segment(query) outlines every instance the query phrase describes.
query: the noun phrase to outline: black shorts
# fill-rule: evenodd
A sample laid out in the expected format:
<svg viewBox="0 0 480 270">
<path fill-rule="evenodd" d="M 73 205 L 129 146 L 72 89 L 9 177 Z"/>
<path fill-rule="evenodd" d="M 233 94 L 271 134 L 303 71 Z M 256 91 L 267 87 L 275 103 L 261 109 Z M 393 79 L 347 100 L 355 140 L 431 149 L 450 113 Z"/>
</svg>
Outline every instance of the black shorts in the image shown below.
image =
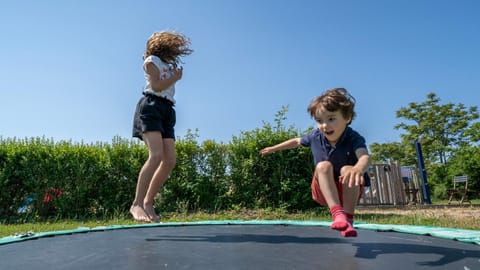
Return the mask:
<svg viewBox="0 0 480 270">
<path fill-rule="evenodd" d="M 132 136 L 143 140 L 142 136 L 144 132 L 153 131 L 157 131 L 161 132 L 163 138 L 170 138 L 175 139 L 174 128 L 176 121 L 176 113 L 173 107 L 174 103 L 167 99 L 150 94 L 147 94 L 138 101 L 134 117 L 133 129 Z"/>
</svg>

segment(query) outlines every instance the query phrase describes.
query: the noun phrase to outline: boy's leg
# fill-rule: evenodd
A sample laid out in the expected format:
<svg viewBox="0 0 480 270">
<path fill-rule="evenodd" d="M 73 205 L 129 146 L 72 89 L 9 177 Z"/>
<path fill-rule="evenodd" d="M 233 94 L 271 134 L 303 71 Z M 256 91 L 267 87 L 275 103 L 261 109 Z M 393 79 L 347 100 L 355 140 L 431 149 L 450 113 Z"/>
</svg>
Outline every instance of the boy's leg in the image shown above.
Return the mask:
<svg viewBox="0 0 480 270">
<path fill-rule="evenodd" d="M 360 187 L 358 186 L 354 186 L 350 188 L 349 189 L 348 184 L 343 184 L 342 186 L 343 200 L 344 211 L 345 211 L 347 218 L 348 225 L 346 229 L 342 231 L 342 235 L 345 237 L 355 237 L 357 236 L 357 232 L 353 227 L 353 222 L 356 205 L 357 202 L 359 197 Z"/>
<path fill-rule="evenodd" d="M 354 214 L 357 202 L 359 197 L 360 187 L 361 186 L 354 186 L 350 188 L 349 189 L 348 184 L 344 184 L 342 185 L 343 203 L 344 211 L 347 213 Z"/>
<path fill-rule="evenodd" d="M 332 215 L 333 221 L 330 228 L 341 231 L 347 228 L 348 225 L 344 211 L 339 198 L 338 192 L 337 185 L 334 180 L 333 167 L 330 162 L 321 162 L 317 164 L 315 171 L 315 175 L 321 192 L 320 196 L 325 202 L 328 206 Z"/>
<path fill-rule="evenodd" d="M 154 173 L 151 179 L 143 204 L 144 209 L 148 216 L 155 222 L 160 222 L 160 218 L 155 212 L 153 205 L 155 197 L 167 179 L 169 174 L 173 169 L 176 163 L 175 143 L 174 139 L 168 138 L 163 139 L 161 144 L 163 147 L 160 164 Z"/>
<path fill-rule="evenodd" d="M 155 172 L 159 166 L 161 159 L 161 153 L 163 149 L 161 132 L 147 132 L 143 134 L 143 138 L 148 148 L 149 152 L 149 156 L 147 160 L 143 166 L 139 174 L 136 189 L 135 198 L 133 203 L 130 209 L 130 212 L 136 221 L 150 222 L 151 220 L 147 213 L 145 212 L 144 207 L 144 202 L 147 191 L 150 185 L 151 180 Z"/>
</svg>

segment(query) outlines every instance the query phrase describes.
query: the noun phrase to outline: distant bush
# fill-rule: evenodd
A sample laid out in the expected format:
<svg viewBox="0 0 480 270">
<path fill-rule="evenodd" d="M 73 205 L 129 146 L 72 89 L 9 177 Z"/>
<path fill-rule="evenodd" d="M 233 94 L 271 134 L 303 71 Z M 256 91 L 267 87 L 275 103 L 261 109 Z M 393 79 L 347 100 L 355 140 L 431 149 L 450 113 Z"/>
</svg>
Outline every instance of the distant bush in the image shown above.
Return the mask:
<svg viewBox="0 0 480 270">
<path fill-rule="evenodd" d="M 97 215 L 124 209 L 130 205 L 132 194 L 136 184 L 135 176 L 146 159 L 145 149 L 139 144 L 115 138 L 111 144 L 73 144 L 69 142 L 62 142 L 56 143 L 43 137 L 22 140 L 12 139 L 0 140 L 0 217 L 7 217 L 12 218 L 21 213 L 45 216 L 58 215 L 68 217 L 79 217 Z"/>
<path fill-rule="evenodd" d="M 8 222 L 23 218 L 35 217 L 46 218 L 55 216 L 69 218 L 78 218 L 100 216 L 121 212 L 127 212 L 133 200 L 138 174 L 149 154 L 142 142 L 115 137 L 111 144 L 103 143 L 89 144 L 65 142 L 57 142 L 43 138 L 17 139 L 4 139 L 0 137 L 0 219 Z M 280 152 L 264 157 L 259 157 L 259 151 L 263 148 L 300 135 L 300 132 L 292 127 L 284 127 L 283 122 L 287 109 L 283 108 L 276 116 L 275 126 L 265 122 L 263 127 L 234 136 L 228 144 L 220 143 L 210 140 L 198 143 L 196 134 L 190 132 L 183 138 L 178 138 L 176 144 L 177 164 L 161 192 L 160 201 L 156 206 L 160 211 L 171 211 L 199 209 L 206 210 L 223 210 L 241 207 L 250 208 L 269 207 L 302 210 L 314 207 L 309 188 L 313 169 L 312 159 L 308 148 Z"/>
<path fill-rule="evenodd" d="M 238 137 L 234 136 L 229 146 L 230 186 L 230 196 L 233 204 L 249 208 L 281 207 L 288 209 L 306 209 L 314 206 L 310 192 L 310 186 L 313 169 L 313 162 L 309 148 L 282 151 L 263 157 L 259 157 L 259 151 L 265 147 L 280 143 L 291 138 L 300 136 L 300 132 L 292 127 L 286 128 L 282 124 L 285 111 L 281 111 L 277 115 L 275 127 L 267 123 L 260 129 L 244 132 Z"/>
</svg>

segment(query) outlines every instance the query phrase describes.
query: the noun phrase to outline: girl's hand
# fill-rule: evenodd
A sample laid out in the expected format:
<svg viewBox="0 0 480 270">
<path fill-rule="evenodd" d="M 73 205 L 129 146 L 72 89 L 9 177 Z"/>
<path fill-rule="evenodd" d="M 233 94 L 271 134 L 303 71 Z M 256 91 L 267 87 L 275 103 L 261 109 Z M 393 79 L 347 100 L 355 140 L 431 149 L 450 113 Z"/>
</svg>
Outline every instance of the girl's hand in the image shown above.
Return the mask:
<svg viewBox="0 0 480 270">
<path fill-rule="evenodd" d="M 176 81 L 181 80 L 181 79 L 183 75 L 183 67 L 178 67 L 180 68 L 174 67 L 172 76 L 175 80 Z"/>
</svg>

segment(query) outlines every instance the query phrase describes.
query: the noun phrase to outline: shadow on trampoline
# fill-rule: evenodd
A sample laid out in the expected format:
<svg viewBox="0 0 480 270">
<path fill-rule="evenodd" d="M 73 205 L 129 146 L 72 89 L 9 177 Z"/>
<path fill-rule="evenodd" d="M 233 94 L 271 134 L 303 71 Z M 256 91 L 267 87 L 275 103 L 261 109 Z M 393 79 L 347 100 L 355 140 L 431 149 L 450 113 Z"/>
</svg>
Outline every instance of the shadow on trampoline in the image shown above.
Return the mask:
<svg viewBox="0 0 480 270">
<path fill-rule="evenodd" d="M 170 225 L 120 228 L 65 234 L 53 234 L 55 238 L 49 235 L 15 243 L 0 245 L 0 269 L 67 269 L 71 270 L 96 269 L 102 270 L 113 269 L 121 270 L 134 269 L 258 269 L 352 269 L 360 270 L 385 269 L 395 270 L 414 269 L 480 269 L 480 250 L 478 245 L 428 236 L 385 231 L 367 230 L 360 229 L 357 238 L 343 238 L 338 231 L 331 230 L 328 226 L 260 225 L 192 224 L 188 227 L 182 224 Z"/>
<path fill-rule="evenodd" d="M 190 242 L 205 241 L 215 243 L 244 243 L 251 242 L 256 243 L 279 244 L 284 244 L 288 243 L 293 244 L 325 244 L 344 243 L 348 243 L 348 241 L 341 238 L 319 237 L 301 237 L 288 235 L 252 234 L 221 234 L 223 235 L 199 236 L 180 236 L 162 235 L 151 238 L 147 238 L 146 241 L 171 241 Z"/>
<path fill-rule="evenodd" d="M 353 243 L 352 245 L 358 249 L 354 257 L 368 259 L 375 259 L 380 255 L 392 254 L 399 255 L 403 255 L 407 256 L 412 253 L 419 254 L 435 254 L 441 257 L 438 261 L 434 261 L 416 262 L 420 265 L 431 266 L 439 266 L 462 260 L 469 258 L 473 258 L 477 259 L 480 258 L 480 251 L 434 246 L 424 245 L 389 243 L 381 243 L 377 244 L 369 243 Z"/>
<path fill-rule="evenodd" d="M 219 234 L 215 235 L 190 235 L 186 236 L 164 235 L 160 235 L 144 239 L 148 242 L 199 242 L 222 243 L 254 243 L 277 244 L 301 244 L 320 245 L 345 244 L 357 248 L 354 257 L 358 258 L 374 260 L 379 256 L 389 254 L 405 256 L 414 253 L 417 255 L 422 254 L 433 254 L 441 259 L 434 261 L 427 261 L 417 262 L 418 265 L 427 266 L 440 266 L 469 258 L 476 259 L 480 258 L 480 251 L 459 248 L 441 247 L 437 245 L 429 245 L 423 241 L 418 244 L 385 243 L 365 242 L 353 242 L 349 239 L 334 237 L 303 237 L 288 235 L 254 234 Z"/>
</svg>

